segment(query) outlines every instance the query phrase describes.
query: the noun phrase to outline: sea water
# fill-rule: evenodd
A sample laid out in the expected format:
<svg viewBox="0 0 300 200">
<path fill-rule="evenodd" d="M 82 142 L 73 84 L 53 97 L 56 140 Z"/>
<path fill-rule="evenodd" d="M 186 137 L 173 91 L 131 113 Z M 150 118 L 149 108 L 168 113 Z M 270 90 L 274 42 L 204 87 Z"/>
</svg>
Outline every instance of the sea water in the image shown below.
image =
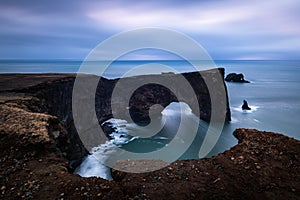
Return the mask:
<svg viewBox="0 0 300 200">
<path fill-rule="evenodd" d="M 209 157 L 228 149 L 237 143 L 237 139 L 233 137 L 232 132 L 237 128 L 254 128 L 260 130 L 278 132 L 293 138 L 300 139 L 300 135 L 298 126 L 300 119 L 300 61 L 215 61 L 217 67 L 221 67 L 225 68 L 225 73 L 243 73 L 245 77 L 251 83 L 226 83 L 228 91 L 232 120 L 231 122 L 225 124 L 221 135 L 216 145 L 207 156 Z M 134 124 L 129 124 L 124 121 L 117 123 L 112 123 L 116 126 L 121 124 L 122 130 L 126 137 L 121 137 L 116 134 L 112 135 L 113 139 L 106 144 L 101 144 L 93 150 L 95 156 L 88 156 L 76 172 L 83 176 L 99 176 L 107 179 L 111 179 L 108 168 L 101 164 L 101 159 L 107 159 L 114 148 L 123 148 L 129 151 L 141 152 L 146 151 L 154 151 L 157 149 L 165 147 L 174 137 L 174 133 L 180 120 L 180 113 L 176 112 L 180 103 L 173 103 L 163 111 L 163 116 L 166 121 L 165 127 L 156 137 L 146 138 L 130 137 L 130 133 L 135 132 L 135 136 L 144 129 Z M 48 72 L 59 73 L 76 73 L 81 65 L 81 61 L 69 61 L 62 60 L 58 61 L 0 61 L 0 73 L 44 73 Z M 184 72 L 194 71 L 195 69 L 185 61 L 116 61 L 105 72 L 104 76 L 108 78 L 113 78 L 122 77 L 125 72 L 139 65 L 150 63 L 158 63 L 166 65 L 176 69 L 179 73 Z M 203 138 L 208 126 L 208 124 L 190 113 L 185 113 L 187 119 L 190 119 L 191 123 L 198 123 L 199 127 L 198 132 L 193 142 L 186 152 L 181 155 L 180 159 L 197 159 L 199 151 Z M 90 71 L 94 71 L 104 63 L 99 62 L 90 62 Z M 244 99 L 248 101 L 249 106 L 251 107 L 251 111 L 242 111 L 241 106 Z M 157 72 L 161 73 L 158 67 Z"/>
</svg>

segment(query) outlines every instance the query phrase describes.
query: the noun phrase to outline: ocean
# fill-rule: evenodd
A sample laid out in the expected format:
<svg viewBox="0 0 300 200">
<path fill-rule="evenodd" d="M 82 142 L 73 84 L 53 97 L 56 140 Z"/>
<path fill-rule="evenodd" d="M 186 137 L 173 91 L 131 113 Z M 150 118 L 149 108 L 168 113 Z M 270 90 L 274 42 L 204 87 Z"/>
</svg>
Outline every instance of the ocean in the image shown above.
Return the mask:
<svg viewBox="0 0 300 200">
<path fill-rule="evenodd" d="M 232 132 L 237 128 L 251 128 L 266 131 L 278 132 L 293 138 L 300 139 L 299 127 L 300 115 L 300 61 L 215 61 L 217 67 L 221 67 L 225 68 L 225 74 L 232 73 L 243 73 L 245 77 L 251 83 L 226 83 L 228 91 L 232 118 L 231 122 L 225 124 L 221 135 L 217 143 L 207 157 L 215 155 L 228 149 L 237 144 L 237 140 L 233 137 Z M 99 144 L 93 155 L 99 155 L 107 148 L 121 148 L 130 151 L 143 153 L 157 150 L 166 146 L 175 137 L 174 133 L 180 121 L 180 114 L 178 110 L 179 103 L 173 103 L 163 111 L 163 116 L 166 121 L 165 127 L 155 136 L 148 138 L 131 137 L 130 132 L 136 134 L 144 129 L 134 124 L 129 124 L 119 119 L 115 119 L 118 123 L 111 123 L 116 129 L 121 128 L 117 133 L 113 134 L 109 145 Z M 81 65 L 82 61 L 62 60 L 41 60 L 37 61 L 31 60 L 8 60 L 4 61 L 0 61 L 0 73 L 76 73 Z M 118 78 L 134 67 L 151 63 L 153 67 L 158 63 L 174 68 L 177 72 L 185 72 L 194 71 L 194 68 L 188 63 L 184 61 L 114 61 L 103 75 L 107 78 Z M 197 123 L 199 127 L 198 132 L 192 144 L 180 157 L 180 159 L 195 159 L 199 158 L 199 149 L 208 126 L 207 123 L 200 120 L 189 111 L 189 107 L 185 106 L 185 111 L 184 116 L 193 123 Z M 106 167 L 99 167 L 94 158 L 88 157 L 82 165 L 76 172 L 83 176 L 99 176 L 107 179 L 111 178 Z M 97 67 L 101 67 L 103 63 L 95 61 L 89 63 L 91 67 L 89 72 L 93 72 Z M 248 101 L 251 111 L 242 111 L 241 106 L 244 99 Z M 160 74 L 159 66 L 155 71 Z M 124 135 L 121 138 L 120 133 Z"/>
</svg>

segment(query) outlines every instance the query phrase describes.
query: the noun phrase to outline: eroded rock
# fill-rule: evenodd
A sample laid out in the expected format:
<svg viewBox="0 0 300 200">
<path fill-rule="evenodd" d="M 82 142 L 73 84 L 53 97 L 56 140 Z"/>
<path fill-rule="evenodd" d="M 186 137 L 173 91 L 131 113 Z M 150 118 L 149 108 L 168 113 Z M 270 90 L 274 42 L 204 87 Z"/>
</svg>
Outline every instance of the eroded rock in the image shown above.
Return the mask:
<svg viewBox="0 0 300 200">
<path fill-rule="evenodd" d="M 225 79 L 225 81 L 230 82 L 246 83 L 250 83 L 250 82 L 244 79 L 244 75 L 241 73 L 239 74 L 235 73 L 231 73 L 227 75 Z"/>
<path fill-rule="evenodd" d="M 248 102 L 245 100 L 243 100 L 242 110 L 250 110 L 252 109 L 248 106 Z"/>
</svg>

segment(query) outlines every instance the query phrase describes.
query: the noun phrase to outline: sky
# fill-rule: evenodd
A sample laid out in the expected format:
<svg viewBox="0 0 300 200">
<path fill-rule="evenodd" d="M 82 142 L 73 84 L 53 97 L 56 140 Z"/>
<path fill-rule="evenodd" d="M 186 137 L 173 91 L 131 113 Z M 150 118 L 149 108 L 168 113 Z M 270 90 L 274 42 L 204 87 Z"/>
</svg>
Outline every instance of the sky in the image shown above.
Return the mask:
<svg viewBox="0 0 300 200">
<path fill-rule="evenodd" d="M 261 1 L 251 0 L 247 1 L 221 0 L 194 1 L 190 0 L 183 1 L 175 0 L 144 1 L 128 0 L 67 0 L 63 1 L 51 0 L 0 0 L 0 59 L 72 59 L 81 60 L 85 58 L 93 48 L 106 39 L 121 32 L 139 28 L 150 27 L 166 28 L 178 31 L 189 36 L 202 45 L 213 59 L 220 60 L 261 60 L 266 59 L 275 60 L 286 59 L 299 60 L 300 52 L 300 0 L 269 0 Z M 168 59 L 167 55 L 148 52 L 140 53 L 129 59 Z"/>
</svg>

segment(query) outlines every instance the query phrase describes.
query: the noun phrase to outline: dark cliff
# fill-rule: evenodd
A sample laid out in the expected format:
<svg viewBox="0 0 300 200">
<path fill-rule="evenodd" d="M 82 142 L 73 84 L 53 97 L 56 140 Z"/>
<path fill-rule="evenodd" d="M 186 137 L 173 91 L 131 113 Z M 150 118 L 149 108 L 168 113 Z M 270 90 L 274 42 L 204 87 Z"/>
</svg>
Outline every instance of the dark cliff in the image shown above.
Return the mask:
<svg viewBox="0 0 300 200">
<path fill-rule="evenodd" d="M 226 121 L 230 121 L 230 112 L 226 88 L 224 81 L 224 69 L 220 68 L 201 72 L 201 76 L 199 72 L 185 73 L 181 75 L 174 74 L 150 75 L 122 78 L 122 84 L 129 87 L 137 83 L 141 85 L 132 95 L 128 102 L 122 95 L 117 97 L 113 102 L 115 109 L 113 114 L 112 109 L 112 94 L 116 85 L 121 79 L 108 80 L 104 78 L 100 78 L 93 75 L 80 75 L 83 80 L 99 79 L 95 97 L 95 110 L 100 124 L 105 120 L 114 116 L 121 116 L 127 120 L 131 118 L 136 122 L 148 123 L 150 120 L 149 111 L 152 106 L 158 104 L 162 106 L 157 109 L 152 111 L 155 115 L 159 115 L 163 108 L 174 102 L 184 102 L 188 104 L 194 112 L 199 105 L 200 109 L 200 113 L 195 112 L 196 115 L 200 115 L 200 118 L 206 121 L 210 121 L 211 113 L 211 96 L 205 82 L 204 78 L 217 80 L 216 85 L 224 86 L 225 96 L 219 96 L 217 112 L 218 116 L 223 116 Z M 59 75 L 53 74 L 44 74 L 42 75 L 18 75 L 16 76 L 2 75 L 6 81 L 1 82 L 1 91 L 12 93 L 22 94 L 35 98 L 35 102 L 29 104 L 29 109 L 35 112 L 40 112 L 50 114 L 57 117 L 66 129 L 68 141 L 63 146 L 69 160 L 81 158 L 87 153 L 76 131 L 73 119 L 72 108 L 72 95 L 76 74 Z M 196 94 L 196 98 L 192 98 L 187 92 L 186 88 L 179 84 L 179 76 L 183 76 L 189 83 Z M 154 80 L 161 81 L 168 84 L 168 88 L 158 84 L 147 84 L 143 85 L 144 82 L 153 82 Z M 213 90 L 214 95 L 218 95 L 218 90 Z M 171 91 L 177 91 L 176 95 Z M 130 116 L 127 115 L 129 109 Z"/>
</svg>

